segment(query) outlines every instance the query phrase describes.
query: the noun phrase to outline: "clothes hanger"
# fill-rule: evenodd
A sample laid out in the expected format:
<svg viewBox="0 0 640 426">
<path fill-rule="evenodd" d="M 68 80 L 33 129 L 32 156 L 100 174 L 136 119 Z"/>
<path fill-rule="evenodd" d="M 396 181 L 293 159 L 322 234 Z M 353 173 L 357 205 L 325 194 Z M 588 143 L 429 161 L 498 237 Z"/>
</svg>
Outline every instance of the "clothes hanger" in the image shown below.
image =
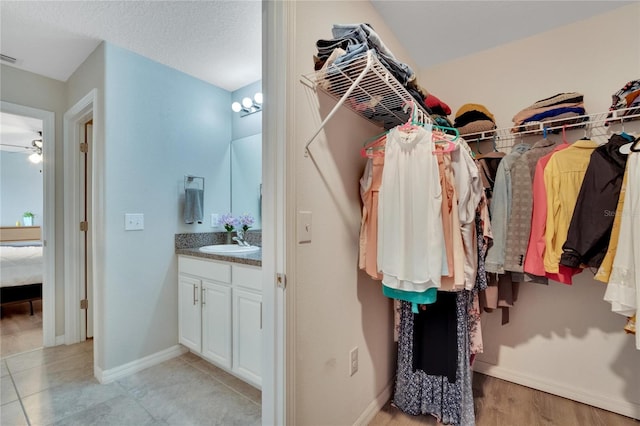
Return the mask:
<svg viewBox="0 0 640 426">
<path fill-rule="evenodd" d="M 619 135 L 622 137 L 623 137 L 631 142 L 634 142 L 634 137 L 630 135 L 625 132 L 624 122 L 624 118 L 622 116 L 621 121 L 622 131 Z"/>
<path fill-rule="evenodd" d="M 437 145 L 441 145 L 442 143 L 446 143 L 446 146 L 442 149 L 437 150 L 433 151 L 433 154 L 440 154 L 448 152 L 451 152 L 456 149 L 457 145 L 453 141 L 456 139 L 450 139 L 447 134 L 439 131 L 437 131 L 432 133 L 433 140 Z"/>
<path fill-rule="evenodd" d="M 386 132 L 376 138 L 374 141 L 367 144 L 361 149 L 360 153 L 363 158 L 370 158 L 382 156 L 384 155 L 384 149 L 386 142 L 386 136 L 387 132 Z"/>
<path fill-rule="evenodd" d="M 565 144 L 569 144 L 569 143 L 566 138 L 566 125 L 565 123 L 562 127 L 562 142 Z"/>
<path fill-rule="evenodd" d="M 481 155 L 482 155 L 482 153 L 480 149 L 480 143 L 479 145 L 480 139 L 479 135 L 478 138 L 476 140 L 476 149 L 478 154 Z"/>
<path fill-rule="evenodd" d="M 498 139 L 497 133 L 494 132 L 492 140 L 492 144 L 493 152 L 499 152 L 497 148 L 497 137 Z"/>
<path fill-rule="evenodd" d="M 637 137 L 634 142 L 633 141 L 630 147 L 630 151 L 635 152 L 640 152 L 640 137 Z"/>
<path fill-rule="evenodd" d="M 547 137 L 547 127 L 545 126 L 543 126 L 543 139 L 545 139 L 546 141 Z"/>
</svg>

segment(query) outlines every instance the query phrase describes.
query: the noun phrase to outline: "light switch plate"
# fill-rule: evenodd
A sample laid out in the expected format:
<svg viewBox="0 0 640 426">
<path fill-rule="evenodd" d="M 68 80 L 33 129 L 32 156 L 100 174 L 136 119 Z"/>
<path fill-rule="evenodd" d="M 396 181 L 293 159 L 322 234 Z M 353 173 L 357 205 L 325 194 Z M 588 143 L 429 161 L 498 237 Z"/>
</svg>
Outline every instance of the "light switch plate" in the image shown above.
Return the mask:
<svg viewBox="0 0 640 426">
<path fill-rule="evenodd" d="M 309 211 L 299 211 L 298 214 L 297 235 L 298 233 L 298 243 L 310 243 L 312 236 L 312 213 Z"/>
<path fill-rule="evenodd" d="M 125 230 L 144 230 L 144 214 L 140 213 L 135 214 L 125 214 Z"/>
</svg>

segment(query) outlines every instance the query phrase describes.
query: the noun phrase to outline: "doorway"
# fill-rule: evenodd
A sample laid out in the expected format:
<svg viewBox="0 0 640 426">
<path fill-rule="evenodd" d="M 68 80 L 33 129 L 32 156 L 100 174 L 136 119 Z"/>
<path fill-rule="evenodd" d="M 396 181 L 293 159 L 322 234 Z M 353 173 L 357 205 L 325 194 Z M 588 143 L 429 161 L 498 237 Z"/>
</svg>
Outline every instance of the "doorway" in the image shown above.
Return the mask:
<svg viewBox="0 0 640 426">
<path fill-rule="evenodd" d="M 30 140 L 29 160 L 37 166 L 36 172 L 42 172 L 42 196 L 38 195 L 41 208 L 40 218 L 24 214 L 32 207 L 25 207 L 19 218 L 13 218 L 8 222 L 9 218 L 3 218 L 3 231 L 15 233 L 6 239 L 21 240 L 33 248 L 38 247 L 32 242 L 39 240 L 41 257 L 38 276 L 39 285 L 33 281 L 33 277 L 22 277 L 28 281 L 18 283 L 20 288 L 14 293 L 21 300 L 28 300 L 28 315 L 34 305 L 34 316 L 41 307 L 42 338 L 38 346 L 53 346 L 57 343 L 55 333 L 55 207 L 55 130 L 54 113 L 3 101 L 0 105 L 0 111 L 24 122 L 38 123 L 41 127 L 37 136 Z M 23 198 L 15 208 L 22 211 L 28 200 Z M 33 270 L 34 266 L 29 264 L 27 271 Z M 27 318 L 27 323 L 34 323 L 33 319 Z M 15 350 L 21 351 L 19 345 Z M 27 228 L 24 224 L 33 226 Z M 3 301 L 10 300 L 3 297 Z M 3 141 L 8 140 L 3 136 Z"/>
<path fill-rule="evenodd" d="M 92 220 L 93 202 L 93 172 L 94 112 L 94 105 L 96 93 L 95 88 L 64 114 L 64 155 L 66 167 L 64 175 L 65 197 L 65 245 L 64 249 L 65 269 L 65 341 L 67 345 L 80 342 L 93 337 L 95 313 L 93 296 L 94 292 L 93 267 L 93 239 L 95 224 Z"/>
</svg>

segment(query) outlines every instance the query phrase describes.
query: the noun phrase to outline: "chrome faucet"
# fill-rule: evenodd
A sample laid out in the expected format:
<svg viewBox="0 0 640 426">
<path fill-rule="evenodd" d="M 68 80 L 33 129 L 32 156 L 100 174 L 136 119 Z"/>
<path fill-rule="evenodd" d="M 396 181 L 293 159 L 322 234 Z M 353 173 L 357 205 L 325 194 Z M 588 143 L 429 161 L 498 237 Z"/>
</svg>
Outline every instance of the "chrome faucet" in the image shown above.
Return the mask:
<svg viewBox="0 0 640 426">
<path fill-rule="evenodd" d="M 244 238 L 244 231 L 240 230 L 237 230 L 237 236 L 236 236 L 231 239 L 239 244 L 237 245 L 249 247 L 250 245 Z"/>
</svg>

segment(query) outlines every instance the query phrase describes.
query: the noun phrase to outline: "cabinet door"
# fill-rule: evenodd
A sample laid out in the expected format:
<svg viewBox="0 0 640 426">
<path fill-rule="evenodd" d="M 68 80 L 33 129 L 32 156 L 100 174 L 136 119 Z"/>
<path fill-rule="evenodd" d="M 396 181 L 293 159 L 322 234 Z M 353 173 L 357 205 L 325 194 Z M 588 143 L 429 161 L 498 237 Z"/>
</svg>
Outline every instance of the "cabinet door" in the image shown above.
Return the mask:
<svg viewBox="0 0 640 426">
<path fill-rule="evenodd" d="M 185 346 L 199 353 L 201 352 L 201 316 L 200 293 L 200 281 L 196 279 L 179 275 L 179 342 Z"/>
<path fill-rule="evenodd" d="M 262 340 L 262 299 L 260 294 L 243 290 L 233 289 L 233 371 L 237 374 L 256 386 L 261 386 Z"/>
<path fill-rule="evenodd" d="M 203 355 L 222 366 L 230 369 L 232 364 L 231 359 L 232 350 L 231 333 L 231 287 L 204 280 L 202 282 L 202 317 Z"/>
</svg>

